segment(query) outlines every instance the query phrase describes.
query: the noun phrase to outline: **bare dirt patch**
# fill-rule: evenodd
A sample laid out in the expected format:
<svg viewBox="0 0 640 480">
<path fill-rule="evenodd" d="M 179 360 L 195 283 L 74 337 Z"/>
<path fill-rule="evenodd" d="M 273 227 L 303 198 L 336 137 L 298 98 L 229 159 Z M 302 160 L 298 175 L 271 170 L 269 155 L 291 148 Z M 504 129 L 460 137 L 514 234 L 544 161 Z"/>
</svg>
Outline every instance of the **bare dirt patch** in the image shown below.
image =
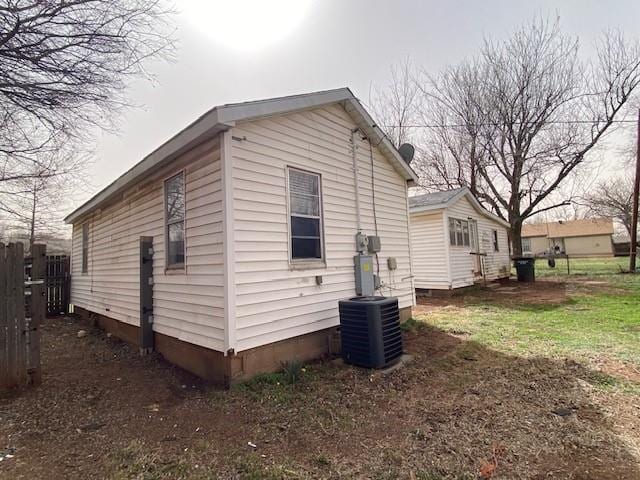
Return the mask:
<svg viewBox="0 0 640 480">
<path fill-rule="evenodd" d="M 386 376 L 329 362 L 309 366 L 300 384 L 284 385 L 276 375 L 229 391 L 217 391 L 155 356 L 140 358 L 134 349 L 71 319 L 47 320 L 43 334 L 44 385 L 0 399 L 0 450 L 11 447 L 14 457 L 0 462 L 0 479 L 61 478 L 270 478 L 373 478 L 472 479 L 500 451 L 495 479 L 589 478 L 630 480 L 640 478 L 637 450 L 640 438 L 637 412 L 627 397 L 605 396 L 589 385 L 592 373 L 576 362 L 542 358 L 524 359 L 503 354 L 429 327 L 417 327 L 406 334 L 406 349 L 415 359 L 405 367 Z M 80 340 L 75 335 L 80 327 L 90 332 Z M 564 417 L 553 412 L 569 412 Z"/>
<path fill-rule="evenodd" d="M 566 282 L 553 280 L 537 281 L 533 283 L 524 283 L 513 280 L 506 280 L 499 283 L 490 284 L 486 286 L 476 286 L 455 291 L 450 296 L 418 296 L 418 313 L 427 312 L 431 308 L 450 307 L 463 307 L 470 304 L 474 304 L 480 301 L 499 305 L 534 304 L 561 304 L 568 301 L 571 288 Z"/>
</svg>

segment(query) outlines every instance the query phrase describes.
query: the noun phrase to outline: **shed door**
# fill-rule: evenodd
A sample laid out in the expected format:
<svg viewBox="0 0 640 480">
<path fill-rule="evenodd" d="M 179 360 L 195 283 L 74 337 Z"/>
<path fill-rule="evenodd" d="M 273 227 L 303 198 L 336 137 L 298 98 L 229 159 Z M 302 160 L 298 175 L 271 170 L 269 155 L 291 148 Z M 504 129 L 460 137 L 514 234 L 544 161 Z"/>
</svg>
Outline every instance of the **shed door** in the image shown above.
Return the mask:
<svg viewBox="0 0 640 480">
<path fill-rule="evenodd" d="M 470 228 L 470 232 L 472 251 L 471 249 L 473 260 L 473 265 L 474 277 L 482 276 L 482 262 L 481 255 L 478 229 L 478 225 L 476 220 L 469 220 Z"/>
</svg>

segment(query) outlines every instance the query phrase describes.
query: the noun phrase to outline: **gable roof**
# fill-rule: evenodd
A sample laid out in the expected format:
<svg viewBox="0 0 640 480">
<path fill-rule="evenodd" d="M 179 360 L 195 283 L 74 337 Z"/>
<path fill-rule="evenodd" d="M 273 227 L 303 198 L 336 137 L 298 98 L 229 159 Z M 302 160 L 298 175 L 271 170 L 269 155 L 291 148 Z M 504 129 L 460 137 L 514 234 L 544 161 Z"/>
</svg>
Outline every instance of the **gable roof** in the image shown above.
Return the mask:
<svg viewBox="0 0 640 480">
<path fill-rule="evenodd" d="M 358 126 L 368 138 L 374 142 L 383 154 L 410 185 L 414 185 L 418 180 L 418 176 L 402 158 L 398 151 L 375 122 L 348 87 L 311 93 L 253 101 L 220 105 L 212 108 L 144 158 L 121 176 L 67 216 L 64 222 L 71 223 L 104 204 L 128 187 L 145 177 L 150 171 L 162 167 L 197 145 L 234 126 L 237 122 L 254 120 L 269 116 L 285 114 L 336 103 L 340 103 L 352 117 Z"/>
<path fill-rule="evenodd" d="M 538 237 L 557 238 L 587 236 L 600 235 L 613 235 L 614 231 L 613 221 L 609 218 L 594 218 L 592 219 L 582 219 L 566 221 L 560 221 L 544 223 L 528 224 L 524 224 L 522 228 L 522 237 Z"/>
<path fill-rule="evenodd" d="M 510 228 L 510 224 L 501 218 L 485 209 L 478 201 L 467 187 L 464 187 L 455 189 L 430 193 L 426 194 L 409 197 L 410 213 L 418 213 L 436 210 L 445 209 L 454 204 L 463 197 L 466 197 L 478 213 L 498 223 L 507 228 Z"/>
</svg>

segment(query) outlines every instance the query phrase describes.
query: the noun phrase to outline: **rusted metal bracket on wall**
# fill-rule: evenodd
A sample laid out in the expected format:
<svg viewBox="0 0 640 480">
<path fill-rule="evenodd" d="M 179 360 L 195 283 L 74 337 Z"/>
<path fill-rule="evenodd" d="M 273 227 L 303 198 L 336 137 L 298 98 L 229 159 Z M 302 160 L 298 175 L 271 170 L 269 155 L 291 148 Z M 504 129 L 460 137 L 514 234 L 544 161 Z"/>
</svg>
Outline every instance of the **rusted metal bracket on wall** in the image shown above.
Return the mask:
<svg viewBox="0 0 640 480">
<path fill-rule="evenodd" d="M 153 238 L 144 236 L 140 238 L 140 342 L 140 353 L 143 355 L 152 352 L 154 348 L 153 323 Z"/>
</svg>

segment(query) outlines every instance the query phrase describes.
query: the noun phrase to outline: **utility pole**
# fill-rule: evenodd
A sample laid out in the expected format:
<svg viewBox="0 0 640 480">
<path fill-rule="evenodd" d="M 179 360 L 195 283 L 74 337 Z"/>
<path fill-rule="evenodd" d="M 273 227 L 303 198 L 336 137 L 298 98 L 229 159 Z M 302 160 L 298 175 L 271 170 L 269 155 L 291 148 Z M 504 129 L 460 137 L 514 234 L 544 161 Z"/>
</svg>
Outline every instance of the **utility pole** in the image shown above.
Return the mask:
<svg viewBox="0 0 640 480">
<path fill-rule="evenodd" d="M 629 269 L 632 274 L 636 271 L 637 241 L 639 198 L 640 192 L 640 108 L 638 111 L 637 136 L 636 165 L 635 179 L 634 182 L 633 200 L 632 223 L 630 243 L 630 258 Z"/>
</svg>

